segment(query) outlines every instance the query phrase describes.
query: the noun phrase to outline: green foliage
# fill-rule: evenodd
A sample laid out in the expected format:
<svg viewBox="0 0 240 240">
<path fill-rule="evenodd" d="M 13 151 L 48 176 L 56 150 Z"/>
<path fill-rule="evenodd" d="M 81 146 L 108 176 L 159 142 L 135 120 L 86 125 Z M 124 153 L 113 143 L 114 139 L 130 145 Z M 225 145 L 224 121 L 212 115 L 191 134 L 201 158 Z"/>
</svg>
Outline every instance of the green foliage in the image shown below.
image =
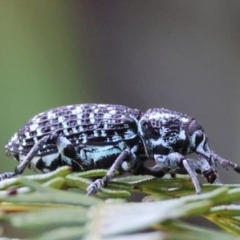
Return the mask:
<svg viewBox="0 0 240 240">
<path fill-rule="evenodd" d="M 33 239 L 106 239 L 120 240 L 125 239 L 135 240 L 148 239 L 181 239 L 230 239 L 238 239 L 240 235 L 240 207 L 236 205 L 227 205 L 240 199 L 240 185 L 219 186 L 206 184 L 202 186 L 204 194 L 194 195 L 194 188 L 189 178 L 185 177 L 172 179 L 168 178 L 159 179 L 149 176 L 128 176 L 120 178 L 116 178 L 110 183 L 108 188 L 102 188 L 96 196 L 86 196 L 85 190 L 92 178 L 105 175 L 106 170 L 96 170 L 80 173 L 70 173 L 69 167 L 63 167 L 54 172 L 48 174 L 20 177 L 13 179 L 8 179 L 0 182 L 0 217 L 1 225 L 10 232 L 16 231 L 14 238 L 27 237 Z M 203 216 L 218 226 L 223 230 L 215 231 L 186 224 L 182 220 L 193 216 Z M 134 191 L 148 194 L 141 203 L 134 203 L 125 201 Z M 6 233 L 4 237 L 13 237 Z"/>
</svg>

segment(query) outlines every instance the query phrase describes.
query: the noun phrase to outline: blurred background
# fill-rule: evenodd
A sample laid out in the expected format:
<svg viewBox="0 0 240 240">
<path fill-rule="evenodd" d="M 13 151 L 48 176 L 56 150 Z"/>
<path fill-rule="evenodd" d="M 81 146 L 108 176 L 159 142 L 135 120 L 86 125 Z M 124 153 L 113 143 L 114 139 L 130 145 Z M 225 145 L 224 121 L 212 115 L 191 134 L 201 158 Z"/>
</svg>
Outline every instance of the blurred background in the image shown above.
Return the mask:
<svg viewBox="0 0 240 240">
<path fill-rule="evenodd" d="M 211 148 L 222 156 L 240 164 L 240 130 L 239 126 L 240 112 L 239 108 L 240 100 L 240 1 L 214 0 L 191 1 L 153 0 L 146 1 L 132 0 L 115 1 L 107 0 L 95 1 L 89 0 L 53 1 L 9 0 L 0 2 L 0 140 L 0 172 L 11 171 L 16 166 L 16 162 L 5 157 L 4 146 L 11 136 L 31 117 L 45 110 L 62 105 L 91 102 L 123 104 L 143 110 L 154 107 L 163 107 L 187 113 L 195 117 L 202 123 L 209 138 Z M 240 183 L 240 175 L 230 170 L 219 170 L 223 183 Z"/>
</svg>

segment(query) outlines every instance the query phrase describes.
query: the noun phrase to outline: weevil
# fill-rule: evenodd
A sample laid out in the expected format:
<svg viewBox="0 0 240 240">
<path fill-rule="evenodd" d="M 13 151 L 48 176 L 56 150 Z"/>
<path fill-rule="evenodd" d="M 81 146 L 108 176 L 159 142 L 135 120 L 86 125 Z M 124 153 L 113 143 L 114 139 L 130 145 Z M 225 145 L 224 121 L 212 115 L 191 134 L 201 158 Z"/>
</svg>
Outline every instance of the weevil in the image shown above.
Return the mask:
<svg viewBox="0 0 240 240">
<path fill-rule="evenodd" d="M 196 119 L 186 114 L 162 108 L 151 108 L 144 113 L 139 110 L 120 105 L 102 104 L 77 104 L 50 109 L 33 117 L 14 134 L 5 147 L 7 155 L 16 159 L 19 163 L 14 172 L 7 172 L 0 175 L 0 180 L 22 174 L 26 166 L 37 172 L 46 173 L 65 165 L 70 165 L 73 171 L 83 171 L 101 168 L 108 169 L 107 174 L 101 179 L 95 180 L 87 189 L 88 194 L 95 194 L 102 186 L 106 186 L 113 176 L 116 170 L 127 171 L 137 174 L 149 174 L 158 177 L 162 177 L 167 173 L 189 174 L 192 180 L 197 194 L 201 194 L 201 188 L 195 173 L 202 174 L 209 183 L 220 183 L 216 169 L 216 162 L 219 162 L 225 168 L 229 166 L 240 174 L 240 168 L 237 164 L 224 159 L 212 151 L 209 147 L 207 137 L 202 127 Z M 144 164 L 147 159 L 155 160 L 155 166 L 147 168 Z M 198 156 L 198 160 L 189 159 L 185 156 L 195 152 Z"/>
</svg>

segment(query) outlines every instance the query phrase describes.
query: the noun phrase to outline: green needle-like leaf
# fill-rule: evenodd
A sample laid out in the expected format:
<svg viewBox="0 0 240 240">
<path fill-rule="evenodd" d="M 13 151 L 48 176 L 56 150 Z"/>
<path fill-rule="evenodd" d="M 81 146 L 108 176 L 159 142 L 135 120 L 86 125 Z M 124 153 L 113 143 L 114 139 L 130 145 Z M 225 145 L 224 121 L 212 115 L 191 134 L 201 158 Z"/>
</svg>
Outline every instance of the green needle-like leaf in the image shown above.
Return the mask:
<svg viewBox="0 0 240 240">
<path fill-rule="evenodd" d="M 103 188 L 94 196 L 86 196 L 86 189 L 92 182 L 91 178 L 101 177 L 105 175 L 107 171 L 87 171 L 83 173 L 69 173 L 69 168 L 63 167 L 49 174 L 24 177 L 19 177 L 15 179 L 6 180 L 1 183 L 5 190 L 0 191 L 0 208 L 1 214 L 0 221 L 9 225 L 13 228 L 27 232 L 35 239 L 107 239 L 115 240 L 128 239 L 170 239 L 186 240 L 214 239 L 219 240 L 219 238 L 233 240 L 238 238 L 234 236 L 240 236 L 240 208 L 236 205 L 226 205 L 240 200 L 240 188 L 236 185 L 202 185 L 203 194 L 196 195 L 192 182 L 186 177 L 173 179 L 168 177 L 161 179 L 150 176 L 129 176 L 112 179 L 107 188 Z M 204 216 L 229 234 L 215 231 L 192 227 L 178 221 L 183 218 L 187 218 L 192 216 Z M 132 193 L 137 192 L 151 195 L 144 198 L 144 203 L 128 203 L 118 198 L 127 199 Z M 105 202 L 100 198 L 108 199 Z M 146 230 L 149 233 L 141 233 Z"/>
</svg>

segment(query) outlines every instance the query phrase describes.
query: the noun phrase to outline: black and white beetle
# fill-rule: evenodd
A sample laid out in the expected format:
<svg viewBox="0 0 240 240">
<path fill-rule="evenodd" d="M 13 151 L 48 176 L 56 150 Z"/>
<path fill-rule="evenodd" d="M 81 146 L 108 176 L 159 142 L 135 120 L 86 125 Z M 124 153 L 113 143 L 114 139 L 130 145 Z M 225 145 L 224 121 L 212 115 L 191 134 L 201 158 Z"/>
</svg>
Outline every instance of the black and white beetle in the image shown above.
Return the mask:
<svg viewBox="0 0 240 240">
<path fill-rule="evenodd" d="M 132 109 L 121 105 L 99 104 L 78 104 L 51 109 L 37 115 L 31 119 L 13 136 L 5 147 L 7 155 L 13 157 L 20 162 L 14 172 L 7 172 L 0 175 L 0 180 L 12 177 L 22 173 L 26 167 L 38 172 L 50 172 L 64 165 L 70 165 L 73 171 L 83 171 L 98 168 L 109 169 L 106 176 L 93 182 L 87 189 L 88 194 L 93 194 L 110 181 L 116 170 L 130 171 L 136 174 L 149 174 L 158 177 L 162 177 L 168 172 L 173 175 L 176 173 L 189 174 L 195 187 L 197 195 L 202 192 L 195 173 L 202 173 L 209 183 L 220 183 L 216 171 L 216 162 L 220 162 L 223 167 L 231 167 L 240 174 L 240 167 L 236 164 L 222 158 L 210 150 L 206 136 L 202 127 L 195 119 L 185 114 L 161 108 L 153 108 L 143 113 L 136 109 Z M 144 163 L 147 158 L 155 160 L 156 165 L 150 168 L 144 167 Z M 193 152 L 197 153 L 199 158 L 197 162 L 184 156 Z"/>
</svg>

